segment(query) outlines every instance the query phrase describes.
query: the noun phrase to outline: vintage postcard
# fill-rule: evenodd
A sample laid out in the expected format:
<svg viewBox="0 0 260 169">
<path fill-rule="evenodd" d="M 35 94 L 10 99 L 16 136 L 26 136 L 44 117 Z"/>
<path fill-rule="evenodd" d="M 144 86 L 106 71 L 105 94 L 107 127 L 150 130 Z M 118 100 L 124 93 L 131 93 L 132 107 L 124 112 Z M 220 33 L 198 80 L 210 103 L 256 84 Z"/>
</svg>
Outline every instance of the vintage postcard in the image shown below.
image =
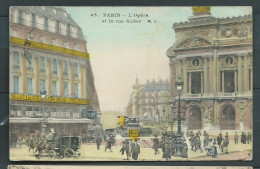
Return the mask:
<svg viewBox="0 0 260 169">
<path fill-rule="evenodd" d="M 253 137 L 252 123 L 253 64 L 252 41 L 252 8 L 244 6 L 221 7 L 211 6 L 161 7 L 62 7 L 40 6 L 11 6 L 10 11 L 10 138 L 10 160 L 43 161 L 133 161 L 228 160 L 252 160 L 252 144 Z"/>
</svg>

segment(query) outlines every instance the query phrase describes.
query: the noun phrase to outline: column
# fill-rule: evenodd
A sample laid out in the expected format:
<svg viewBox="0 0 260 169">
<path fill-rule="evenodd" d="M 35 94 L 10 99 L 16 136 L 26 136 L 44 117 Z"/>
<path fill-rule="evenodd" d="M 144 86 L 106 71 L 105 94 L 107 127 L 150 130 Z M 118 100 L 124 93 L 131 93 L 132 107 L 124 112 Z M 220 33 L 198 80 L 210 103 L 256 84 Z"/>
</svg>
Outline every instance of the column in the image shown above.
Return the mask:
<svg viewBox="0 0 260 169">
<path fill-rule="evenodd" d="M 46 69 L 47 75 L 47 86 L 48 84 L 47 89 L 47 95 L 52 95 L 52 80 L 51 76 L 52 72 L 51 63 L 51 59 L 49 58 L 47 58 L 47 71 Z"/>
<path fill-rule="evenodd" d="M 250 86 L 251 84 L 251 94 L 253 90 L 253 69 L 252 67 L 250 73 L 251 79 L 250 84 L 251 82 Z"/>
<path fill-rule="evenodd" d="M 225 85 L 224 81 L 225 83 L 224 75 L 224 71 L 220 72 L 222 73 L 222 85 L 221 89 L 222 93 L 226 93 L 225 92 L 224 88 L 225 89 L 224 83 Z"/>
<path fill-rule="evenodd" d="M 210 64 L 211 62 L 210 66 L 211 64 L 210 69 L 211 75 L 210 73 L 211 78 L 210 79 L 211 93 L 215 93 L 214 82 L 215 84 L 214 80 L 215 76 L 214 63 L 214 57 L 213 57 L 209 60 L 211 60 Z"/>
<path fill-rule="evenodd" d="M 214 71 L 212 78 L 213 78 L 213 82 L 212 80 L 213 84 L 212 86 L 213 88 L 213 93 L 217 93 L 217 57 L 218 57 L 215 53 L 213 60 L 213 71 L 214 69 L 213 73 Z"/>
<path fill-rule="evenodd" d="M 204 84 L 203 72 L 201 72 L 201 93 L 204 93 L 204 85 L 203 82 Z"/>
<path fill-rule="evenodd" d="M 220 84 L 221 86 L 220 82 L 221 78 L 219 67 L 219 63 L 220 59 L 218 55 L 216 61 L 216 70 L 215 74 L 216 73 L 215 83 L 216 87 L 215 85 L 216 89 L 215 89 L 217 93 L 221 91 L 220 88 Z"/>
<path fill-rule="evenodd" d="M 189 74 L 189 94 L 191 94 L 191 72 L 189 72 L 188 76 Z"/>
<path fill-rule="evenodd" d="M 240 55 L 238 55 L 238 92 L 242 92 L 242 56 Z"/>
<path fill-rule="evenodd" d="M 21 52 L 21 57 L 22 55 L 21 59 L 22 57 L 22 89 L 21 93 L 26 93 L 27 91 L 26 92 L 27 88 L 27 77 L 26 73 L 27 71 L 26 64 L 27 60 L 25 56 L 24 57 L 24 53 Z"/>
<path fill-rule="evenodd" d="M 208 75 L 207 66 L 208 62 L 207 64 L 207 58 L 204 58 L 204 73 L 203 71 L 204 77 L 203 75 L 204 79 L 204 93 L 208 93 L 207 82 L 208 84 Z"/>
<path fill-rule="evenodd" d="M 187 79 L 187 60 L 185 60 L 187 59 L 183 60 L 183 83 L 184 81 L 183 90 L 183 94 L 186 94 L 187 92 L 187 86 L 188 88 Z"/>
<path fill-rule="evenodd" d="M 79 90 L 79 97 L 83 97 L 81 98 L 85 97 L 85 90 L 84 89 L 86 88 L 85 79 L 85 69 L 84 65 L 81 65 L 80 68 L 80 78 L 81 76 L 80 80 L 79 87 L 81 90 Z"/>
<path fill-rule="evenodd" d="M 244 79 L 243 78 L 244 85 L 244 92 L 248 92 L 249 90 L 249 78 L 248 63 L 248 55 L 247 55 L 245 56 L 244 57 L 244 77 L 243 75 Z"/>
<path fill-rule="evenodd" d="M 235 84 L 235 92 L 237 92 L 237 71 L 234 72 L 235 76 L 234 78 Z"/>
<path fill-rule="evenodd" d="M 59 71 L 58 70 L 59 76 L 59 82 L 60 86 L 59 84 L 60 88 L 60 96 L 62 96 L 63 98 L 64 94 L 64 79 L 63 75 L 64 77 L 63 68 L 63 61 L 62 60 L 58 60 L 59 67 L 58 65 Z"/>
<path fill-rule="evenodd" d="M 69 78 L 70 76 L 69 80 L 70 86 L 70 93 L 69 97 L 74 97 L 74 64 L 71 62 L 69 62 L 70 69 L 70 73 Z"/>
<path fill-rule="evenodd" d="M 40 86 L 40 82 L 39 84 L 40 80 L 40 77 L 39 79 L 40 75 L 40 69 L 39 56 L 35 56 L 35 94 L 39 95 L 40 93 L 40 89 L 41 91 Z"/>
</svg>

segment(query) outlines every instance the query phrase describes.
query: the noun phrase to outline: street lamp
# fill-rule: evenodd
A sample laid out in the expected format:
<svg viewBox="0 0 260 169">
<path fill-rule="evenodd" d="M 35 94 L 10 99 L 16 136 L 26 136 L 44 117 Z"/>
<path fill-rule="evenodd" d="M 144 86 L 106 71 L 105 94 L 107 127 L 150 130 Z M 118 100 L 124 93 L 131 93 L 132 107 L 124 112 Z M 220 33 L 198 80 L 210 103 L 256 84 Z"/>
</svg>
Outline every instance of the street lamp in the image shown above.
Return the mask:
<svg viewBox="0 0 260 169">
<path fill-rule="evenodd" d="M 172 116 L 175 116 L 176 104 L 177 103 L 173 100 L 170 100 L 169 98 L 169 103 L 171 107 L 171 114 L 169 118 L 168 116 L 168 120 L 171 120 L 169 122 L 171 126 L 171 131 L 173 131 L 173 126 L 174 120 L 177 120 L 173 118 L 175 117 Z"/>
<path fill-rule="evenodd" d="M 178 129 L 175 142 L 176 144 L 176 151 L 175 156 L 181 157 L 182 155 L 182 145 L 183 141 L 182 137 L 181 120 L 181 108 L 180 97 L 182 92 L 183 86 L 183 82 L 182 82 L 180 77 L 179 76 L 176 83 L 176 87 L 178 95 L 178 122 L 177 120 Z"/>
<path fill-rule="evenodd" d="M 42 130 L 41 135 L 44 136 L 46 135 L 47 119 L 46 114 L 44 110 L 44 102 L 46 99 L 46 95 L 47 93 L 45 89 L 44 88 L 41 92 L 41 97 L 43 101 L 42 117 L 41 124 Z"/>
</svg>

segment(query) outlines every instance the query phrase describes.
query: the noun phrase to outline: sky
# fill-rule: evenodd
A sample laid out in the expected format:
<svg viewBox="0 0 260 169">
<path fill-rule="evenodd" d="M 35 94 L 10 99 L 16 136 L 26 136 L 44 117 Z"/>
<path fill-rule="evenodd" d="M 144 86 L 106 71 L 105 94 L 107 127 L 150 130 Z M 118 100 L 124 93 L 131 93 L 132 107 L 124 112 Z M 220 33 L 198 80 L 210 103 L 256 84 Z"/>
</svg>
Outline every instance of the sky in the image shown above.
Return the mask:
<svg viewBox="0 0 260 169">
<path fill-rule="evenodd" d="M 147 80 L 160 79 L 164 80 L 169 79 L 169 62 L 166 53 L 167 49 L 171 47 L 175 41 L 175 33 L 172 27 L 173 23 L 186 21 L 193 15 L 191 7 L 65 7 L 66 10 L 82 29 L 87 42 L 87 49 L 89 54 L 95 80 L 95 84 L 99 100 L 101 111 L 123 111 L 127 105 L 132 91 L 132 87 L 137 77 L 142 84 L 147 82 Z M 230 17 L 243 15 L 252 13 L 251 7 L 211 7 L 211 15 L 215 17 Z M 128 23 L 127 20 L 141 20 L 141 23 Z M 148 22 L 149 19 L 152 23 Z"/>
</svg>

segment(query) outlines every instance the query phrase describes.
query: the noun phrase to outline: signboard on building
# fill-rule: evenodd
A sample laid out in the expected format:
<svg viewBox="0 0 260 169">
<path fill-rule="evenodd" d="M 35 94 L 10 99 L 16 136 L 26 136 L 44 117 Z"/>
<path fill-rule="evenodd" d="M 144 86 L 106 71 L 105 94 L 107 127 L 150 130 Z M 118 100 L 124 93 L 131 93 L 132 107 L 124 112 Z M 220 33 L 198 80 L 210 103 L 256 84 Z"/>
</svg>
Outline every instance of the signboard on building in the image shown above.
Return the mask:
<svg viewBox="0 0 260 169">
<path fill-rule="evenodd" d="M 90 111 L 87 111 L 87 118 L 90 119 L 95 119 L 97 114 L 97 111 L 92 110 L 88 110 Z"/>
</svg>

